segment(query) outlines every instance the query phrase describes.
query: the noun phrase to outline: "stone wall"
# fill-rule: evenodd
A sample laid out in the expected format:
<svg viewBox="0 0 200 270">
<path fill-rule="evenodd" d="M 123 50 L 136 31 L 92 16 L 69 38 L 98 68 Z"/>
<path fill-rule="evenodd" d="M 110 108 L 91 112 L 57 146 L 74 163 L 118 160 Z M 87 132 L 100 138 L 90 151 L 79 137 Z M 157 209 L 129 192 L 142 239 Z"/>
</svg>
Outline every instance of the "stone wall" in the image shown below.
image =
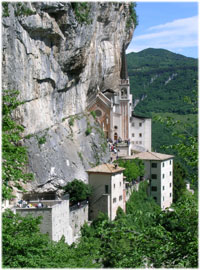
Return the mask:
<svg viewBox="0 0 200 270">
<path fill-rule="evenodd" d="M 72 244 L 74 240 L 73 238 L 73 234 L 72 230 L 70 226 L 69 215 L 69 200 L 60 200 L 58 201 L 41 201 L 45 207 L 41 208 L 16 208 L 16 213 L 18 213 L 23 216 L 29 215 L 29 214 L 33 216 L 33 217 L 37 217 L 41 216 L 42 217 L 42 221 L 40 225 L 40 231 L 45 234 L 48 233 L 49 237 L 54 241 L 59 241 L 63 235 L 65 236 L 65 240 L 68 244 Z M 29 201 L 34 205 L 35 202 L 34 202 Z"/>
<path fill-rule="evenodd" d="M 17 208 L 16 210 L 16 214 L 17 213 L 24 217 L 28 215 L 30 215 L 34 217 L 38 217 L 41 216 L 42 218 L 41 224 L 40 225 L 40 229 L 41 233 L 45 234 L 47 233 L 52 240 L 52 208 Z"/>
<path fill-rule="evenodd" d="M 86 223 L 88 222 L 88 216 L 89 212 L 88 205 L 87 203 L 85 204 L 79 206 L 81 207 L 70 208 L 70 212 L 69 216 L 70 222 L 70 226 L 72 229 L 73 233 L 73 237 L 77 237 L 79 235 L 81 227 Z"/>
</svg>

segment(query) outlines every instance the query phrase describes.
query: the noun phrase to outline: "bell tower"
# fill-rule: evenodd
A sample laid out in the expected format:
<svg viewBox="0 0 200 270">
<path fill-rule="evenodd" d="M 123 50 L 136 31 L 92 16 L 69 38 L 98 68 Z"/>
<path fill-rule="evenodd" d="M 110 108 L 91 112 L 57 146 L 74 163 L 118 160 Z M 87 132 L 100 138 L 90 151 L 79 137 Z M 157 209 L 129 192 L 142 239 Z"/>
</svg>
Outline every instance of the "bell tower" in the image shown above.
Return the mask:
<svg viewBox="0 0 200 270">
<path fill-rule="evenodd" d="M 119 94 L 119 98 L 121 110 L 121 128 L 122 140 L 127 140 L 131 137 L 129 135 L 130 126 L 129 128 L 130 122 L 131 109 L 132 101 L 132 95 L 130 95 L 130 87 L 128 75 L 126 59 L 125 49 L 125 45 L 123 43 L 123 46 L 121 56 L 121 64 L 120 83 L 119 87 L 120 89 Z"/>
</svg>

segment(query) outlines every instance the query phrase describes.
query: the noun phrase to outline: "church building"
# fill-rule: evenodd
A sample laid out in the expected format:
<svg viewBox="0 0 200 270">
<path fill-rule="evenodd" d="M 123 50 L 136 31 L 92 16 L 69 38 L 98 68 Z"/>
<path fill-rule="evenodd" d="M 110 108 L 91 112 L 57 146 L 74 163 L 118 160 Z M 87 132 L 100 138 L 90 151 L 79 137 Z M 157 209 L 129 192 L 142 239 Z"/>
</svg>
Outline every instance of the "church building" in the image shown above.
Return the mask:
<svg viewBox="0 0 200 270">
<path fill-rule="evenodd" d="M 117 90 L 108 89 L 102 92 L 99 90 L 97 94 L 93 97 L 89 98 L 88 111 L 94 111 L 99 122 L 107 138 L 113 141 L 126 142 L 128 149 L 126 155 L 130 155 L 135 152 L 151 151 L 151 118 L 140 117 L 135 115 L 133 110 L 132 103 L 132 94 L 130 94 L 130 86 L 127 69 L 125 50 L 125 48 L 123 45 L 121 71 L 120 78 L 120 82 L 119 86 Z"/>
</svg>

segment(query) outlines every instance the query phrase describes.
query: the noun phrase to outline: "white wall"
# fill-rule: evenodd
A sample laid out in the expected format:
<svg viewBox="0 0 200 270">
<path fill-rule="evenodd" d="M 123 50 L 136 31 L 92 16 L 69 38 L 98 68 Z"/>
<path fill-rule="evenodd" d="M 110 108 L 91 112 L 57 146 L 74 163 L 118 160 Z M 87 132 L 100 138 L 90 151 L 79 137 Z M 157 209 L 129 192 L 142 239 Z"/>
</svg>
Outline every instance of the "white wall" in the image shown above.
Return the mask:
<svg viewBox="0 0 200 270">
<path fill-rule="evenodd" d="M 145 176 L 149 179 L 151 179 L 150 184 L 149 192 L 152 197 L 156 198 L 157 203 L 159 204 L 162 209 L 164 209 L 171 206 L 173 199 L 173 159 L 168 159 L 170 160 L 158 161 L 145 161 Z M 156 174 L 157 175 L 157 179 L 152 179 L 152 174 Z M 157 168 L 153 168 L 151 164 L 153 163 L 157 164 Z M 156 187 L 158 191 L 153 191 L 151 187 Z M 170 163 L 171 160 L 171 165 Z M 171 171 L 171 176 L 170 174 Z M 164 174 L 164 179 L 163 177 Z"/>
<path fill-rule="evenodd" d="M 65 238 L 65 239 L 68 244 L 72 244 L 73 240 L 73 234 L 71 226 L 70 228 L 69 215 L 69 200 L 62 200 L 64 201 L 59 201 L 61 202 L 57 204 L 52 207 L 52 240 L 57 241 L 59 241 L 64 234 Z"/>
<path fill-rule="evenodd" d="M 50 202 L 46 201 L 42 201 L 44 205 L 48 204 L 53 204 L 48 208 L 42 207 L 44 208 L 18 208 L 17 207 L 16 212 L 23 216 L 30 214 L 34 217 L 42 216 L 42 221 L 40 225 L 40 229 L 41 233 L 48 234 L 53 241 L 59 241 L 64 234 L 65 238 L 65 241 L 70 245 L 73 241 L 73 235 L 72 230 L 69 224 L 69 200 L 63 200 L 61 201 L 52 201 Z"/>
<path fill-rule="evenodd" d="M 131 121 L 130 128 L 130 138 L 133 151 L 134 150 L 136 150 L 142 147 L 144 148 L 144 151 L 151 151 L 151 119 L 145 119 L 134 117 L 133 116 Z M 134 127 L 133 125 L 134 123 Z M 134 137 L 133 135 L 134 133 Z"/>
<path fill-rule="evenodd" d="M 70 211 L 70 225 L 73 231 L 73 236 L 76 237 L 79 233 L 81 228 L 84 224 L 84 223 L 88 222 L 88 204 L 81 206 L 80 207 L 80 208 Z"/>
<path fill-rule="evenodd" d="M 112 220 L 116 217 L 116 212 L 119 206 L 123 209 L 124 209 L 123 197 L 123 174 L 121 171 L 120 173 L 112 174 L 89 173 L 89 184 L 92 185 L 93 189 L 93 193 L 91 198 L 90 199 L 90 210 L 92 210 L 90 213 L 90 218 L 93 219 L 98 216 L 98 211 L 102 211 L 108 214 L 109 218 Z M 108 194 L 105 194 L 105 185 L 108 185 Z M 113 202 L 114 197 L 116 200 L 116 202 Z"/>
<path fill-rule="evenodd" d="M 116 217 L 116 213 L 119 206 L 120 207 L 125 211 L 124 207 L 123 198 L 123 173 L 121 172 L 122 173 L 118 173 L 112 176 L 111 185 L 112 185 L 111 194 L 111 220 L 112 220 Z M 113 199 L 116 199 L 116 202 L 113 202 Z"/>
<path fill-rule="evenodd" d="M 110 219 L 110 195 L 108 196 L 108 194 L 112 194 L 111 193 L 111 174 L 95 173 L 89 173 L 89 183 L 92 187 L 93 192 L 92 193 L 92 197 L 91 195 L 90 200 L 89 219 L 91 220 L 95 219 L 98 215 L 99 211 L 109 214 L 108 215 Z M 108 193 L 106 195 L 105 185 L 108 185 Z"/>
<path fill-rule="evenodd" d="M 173 160 L 171 159 L 167 160 L 166 160 L 161 163 L 161 208 L 165 209 L 166 207 L 170 207 L 171 203 L 172 205 L 173 197 Z M 171 165 L 170 163 L 171 160 Z M 164 174 L 164 179 L 163 177 Z M 163 189 L 164 186 L 164 191 Z M 164 168 L 163 166 L 164 164 Z M 171 193 L 171 197 L 170 195 Z"/>
</svg>

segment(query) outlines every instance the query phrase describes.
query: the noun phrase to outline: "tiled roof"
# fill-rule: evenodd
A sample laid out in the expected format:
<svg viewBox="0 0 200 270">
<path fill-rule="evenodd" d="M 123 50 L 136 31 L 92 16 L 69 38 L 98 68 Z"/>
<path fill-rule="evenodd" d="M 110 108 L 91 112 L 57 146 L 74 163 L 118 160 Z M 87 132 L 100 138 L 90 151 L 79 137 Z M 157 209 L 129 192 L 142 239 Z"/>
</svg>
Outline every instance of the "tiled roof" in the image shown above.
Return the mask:
<svg viewBox="0 0 200 270">
<path fill-rule="evenodd" d="M 106 173 L 110 174 L 120 172 L 125 170 L 125 168 L 119 167 L 120 166 L 115 167 L 115 164 L 111 164 L 107 163 L 106 164 L 102 164 L 93 168 L 92 168 L 86 171 L 89 173 Z"/>
<path fill-rule="evenodd" d="M 122 158 L 125 159 L 133 159 L 137 158 L 143 160 L 165 160 L 170 159 L 174 157 L 173 155 L 169 155 L 155 152 L 140 152 L 142 153 L 135 154 L 132 156 L 127 156 Z"/>
</svg>

